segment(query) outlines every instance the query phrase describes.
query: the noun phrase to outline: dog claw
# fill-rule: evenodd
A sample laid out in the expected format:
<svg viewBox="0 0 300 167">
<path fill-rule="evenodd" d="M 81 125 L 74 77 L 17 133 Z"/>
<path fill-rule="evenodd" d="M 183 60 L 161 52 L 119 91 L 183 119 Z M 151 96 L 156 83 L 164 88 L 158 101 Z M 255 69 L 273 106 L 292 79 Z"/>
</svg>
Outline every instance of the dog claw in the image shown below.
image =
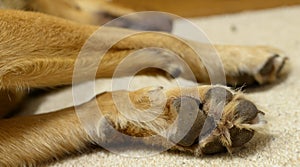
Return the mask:
<svg viewBox="0 0 300 167">
<path fill-rule="evenodd" d="M 262 84 L 267 83 L 273 82 L 275 81 L 282 76 L 286 75 L 290 70 L 290 68 L 289 70 L 290 64 L 287 57 L 281 56 L 279 55 L 281 54 L 273 54 L 275 55 L 271 57 L 267 59 L 267 60 L 257 73 L 255 77 L 258 83 Z"/>
</svg>

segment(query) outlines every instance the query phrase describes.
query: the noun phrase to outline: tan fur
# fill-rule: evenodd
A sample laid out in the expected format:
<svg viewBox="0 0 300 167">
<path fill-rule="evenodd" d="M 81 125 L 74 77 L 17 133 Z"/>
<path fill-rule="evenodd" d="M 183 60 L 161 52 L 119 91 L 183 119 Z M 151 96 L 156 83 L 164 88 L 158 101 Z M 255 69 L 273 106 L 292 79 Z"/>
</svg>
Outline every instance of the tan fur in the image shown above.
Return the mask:
<svg viewBox="0 0 300 167">
<path fill-rule="evenodd" d="M 85 1 L 79 0 L 0 0 L 0 8 L 7 9 L 30 10 L 45 13 L 51 15 L 60 17 L 82 23 L 89 24 L 93 24 L 102 25 L 110 20 L 101 14 L 108 14 L 116 17 L 127 14 L 128 14 L 134 11 L 128 8 L 124 8 L 120 6 L 113 5 L 104 0 L 83 0 Z"/>
<path fill-rule="evenodd" d="M 80 24 L 41 14 L 28 12 L 0 10 L 0 27 L 1 31 L 0 42 L 0 78 L 1 100 L 4 104 L 0 103 L 3 109 L 0 114 L 9 112 L 12 108 L 18 104 L 28 89 L 35 88 L 51 87 L 71 84 L 75 61 L 81 48 L 89 37 L 99 27 Z M 123 142 L 113 136 L 106 137 L 104 133 L 105 128 L 100 126 L 93 136 L 88 136 L 82 127 L 76 115 L 73 107 L 47 114 L 6 119 L 0 120 L 0 166 L 34 165 L 59 158 L 84 149 L 91 144 L 101 142 Z M 119 62 L 128 54 L 138 49 L 150 47 L 161 47 L 171 50 L 177 54 L 190 66 L 198 81 L 208 83 L 210 82 L 207 71 L 202 62 L 205 61 L 209 64 L 214 62 L 210 59 L 210 51 L 202 61 L 188 45 L 192 45 L 201 50 L 207 49 L 207 45 L 185 40 L 179 40 L 170 34 L 147 32 L 128 37 L 114 45 L 105 56 L 100 68 L 97 72 L 97 77 L 112 77 L 114 71 Z M 282 64 L 287 63 L 286 58 L 280 56 L 269 59 L 279 52 L 269 47 L 216 46 L 223 62 L 228 83 L 234 85 L 244 81 L 241 72 L 245 73 L 261 84 L 272 82 L 281 74 L 287 72 L 287 64 L 279 71 Z M 159 145 L 168 145 L 168 132 L 163 130 L 173 122 L 178 114 L 168 108 L 173 99 L 181 96 L 179 88 L 172 90 L 166 91 L 166 104 L 163 111 L 157 119 L 144 124 L 138 121 L 132 121 L 119 113 L 112 100 L 111 93 L 104 93 L 95 97 L 103 111 L 102 116 L 113 124 L 114 128 L 126 134 L 134 136 L 148 136 L 154 134 L 161 134 L 161 140 L 157 141 Z M 130 93 L 130 98 L 139 110 L 133 111 L 129 106 L 126 115 L 138 119 L 142 117 L 152 117 L 156 110 L 152 110 L 148 113 L 139 113 L 149 107 L 149 93 L 152 89 L 147 88 Z M 227 122 L 221 122 L 218 126 L 218 132 L 215 130 L 211 138 L 218 136 L 226 148 L 231 149 L 231 142 L 226 129 L 235 124 L 239 127 L 246 127 L 251 129 L 252 125 L 243 125 L 239 122 L 226 117 L 226 113 L 231 113 L 238 100 L 234 98 L 227 106 L 223 116 L 232 124 L 226 124 Z M 118 28 L 102 28 L 107 33 L 101 37 L 97 47 L 104 47 L 108 41 L 123 34 L 132 31 Z M 191 152 L 197 155 L 202 154 L 201 149 L 205 146 L 205 142 L 198 147 L 184 147 L 176 145 L 174 149 Z M 172 68 L 177 67 L 171 62 L 164 62 L 173 55 L 161 56 L 159 52 L 156 56 L 157 62 L 163 62 L 165 66 Z M 211 86 L 198 87 L 199 99 L 204 99 L 207 91 Z M 97 65 L 90 57 L 84 57 L 83 66 L 93 67 Z M 270 70 L 262 75 L 259 71 L 264 68 L 270 59 Z M 89 112 L 90 102 L 80 106 Z M 164 98 L 156 98 L 155 104 L 161 103 Z M 138 66 L 143 60 L 138 60 L 131 65 Z M 121 104 L 128 105 L 121 97 Z M 126 91 L 114 92 L 120 95 Z M 235 60 L 242 59 L 242 64 Z M 146 144 L 154 141 L 145 141 Z M 90 72 L 87 67 L 85 72 Z M 207 142 L 213 139 L 207 138 Z M 151 54 L 147 52 L 142 54 Z M 157 97 L 161 97 L 160 93 Z"/>
<path fill-rule="evenodd" d="M 4 33 L 1 37 L 1 63 L 1 87 L 7 88 L 26 87 L 35 87 L 54 86 L 71 83 L 71 75 L 73 71 L 72 65 L 75 61 L 82 46 L 92 33 L 97 30 L 97 27 L 82 25 L 48 16 L 34 13 L 27 13 L 12 11 L 2 11 L 0 15 L 1 17 L 1 27 Z M 183 41 L 178 40 L 174 37 L 167 34 L 159 33 L 146 32 L 128 37 L 116 44 L 104 58 L 103 63 L 103 70 L 98 70 L 97 77 L 111 77 L 116 65 L 129 53 L 138 49 L 150 47 L 159 47 L 172 50 L 184 59 L 187 64 L 191 67 L 199 82 L 209 82 L 208 75 L 204 65 L 192 49 Z M 215 46 L 218 51 L 223 62 L 227 78 L 231 78 L 238 77 L 240 71 L 253 75 L 256 80 L 261 84 L 274 81 L 275 73 L 267 76 L 260 76 L 257 71 L 265 64 L 267 59 L 278 53 L 278 50 L 267 47 Z M 116 28 L 110 28 L 102 27 L 107 34 L 112 34 L 115 36 L 120 36 L 127 31 L 132 31 Z M 245 63 L 241 64 L 237 61 L 240 56 L 246 61 L 255 57 L 255 63 L 251 64 Z M 105 36 L 101 37 L 101 43 L 98 47 L 105 46 L 105 42 L 115 37 Z M 206 46 L 202 44 L 186 41 L 200 49 L 205 50 Z M 276 59 L 280 62 L 274 67 L 273 71 L 276 72 L 280 65 L 285 60 L 280 57 Z M 36 80 L 31 76 L 43 78 L 48 75 L 54 77 L 50 80 Z M 209 65 L 211 63 L 210 54 L 203 55 Z M 21 79 L 13 73 L 19 70 L 23 72 Z M 86 58 L 85 64 L 93 64 L 93 59 Z M 229 84 L 235 84 L 235 80 L 228 80 Z M 14 39 L 14 45 L 8 42 L 10 39 Z M 40 73 L 41 70 L 49 72 L 47 73 Z M 115 59 L 111 59 L 113 53 Z M 57 71 L 65 71 L 61 74 Z M 52 70 L 45 70 L 50 68 L 51 66 Z M 25 69 L 30 67 L 34 69 Z M 285 73 L 284 69 L 281 73 Z M 262 56 L 255 56 L 257 54 Z"/>
<path fill-rule="evenodd" d="M 99 143 L 119 143 L 124 142 L 123 139 L 113 135 L 108 136 L 103 132 L 95 134 L 90 138 L 82 128 L 73 107 L 47 114 L 25 117 L 14 118 L 0 121 L 0 138 L 1 142 L 0 147 L 0 164 L 14 166 L 22 164 L 34 164 L 61 157 L 84 149 L 90 144 L 94 142 Z M 164 92 L 166 96 L 159 95 L 166 98 L 167 102 L 163 113 L 159 114 L 157 118 L 152 121 L 141 123 L 135 120 L 145 116 L 152 117 L 153 112 L 142 112 L 144 111 L 135 112 L 132 110 L 125 111 L 126 113 L 119 113 L 114 104 L 112 97 L 112 93 L 105 93 L 97 96 L 96 99 L 102 112 L 101 114 L 110 122 L 115 129 L 123 133 L 131 136 L 144 137 L 157 134 L 161 136 L 160 140 L 144 141 L 147 144 L 169 146 L 171 142 L 167 140 L 168 134 L 167 129 L 175 121 L 177 114 L 176 112 L 169 110 L 170 101 L 175 98 L 182 96 L 182 91 L 179 87 L 175 89 Z M 148 100 L 144 101 L 139 100 L 150 96 L 144 94 L 158 88 L 147 88 L 131 92 L 122 91 L 114 93 L 118 95 L 124 93 L 128 93 L 133 103 L 139 107 L 150 104 Z M 238 103 L 238 99 L 243 98 L 237 94 L 236 98 L 225 107 L 224 116 L 225 117 L 234 110 L 230 108 Z M 173 149 L 191 152 L 197 155 L 201 154 L 199 148 L 187 148 L 176 146 Z M 202 86 L 197 88 L 200 98 L 203 99 L 207 91 L 212 86 Z M 87 112 L 95 112 L 88 107 L 92 101 L 82 105 Z M 152 101 L 153 104 L 161 103 L 161 99 L 157 99 L 156 101 Z M 104 127 L 99 127 L 99 129 L 104 129 Z M 230 147 L 230 142 L 227 146 Z M 231 120 L 234 118 L 228 119 L 226 120 Z"/>
</svg>

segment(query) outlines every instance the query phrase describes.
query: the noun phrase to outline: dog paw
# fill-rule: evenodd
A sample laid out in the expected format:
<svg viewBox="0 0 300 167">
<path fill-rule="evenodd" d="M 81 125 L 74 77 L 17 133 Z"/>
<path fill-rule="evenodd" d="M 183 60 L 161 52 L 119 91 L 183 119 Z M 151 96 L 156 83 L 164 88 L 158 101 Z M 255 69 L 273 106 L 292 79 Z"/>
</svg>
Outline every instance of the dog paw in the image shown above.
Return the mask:
<svg viewBox="0 0 300 167">
<path fill-rule="evenodd" d="M 177 113 L 177 118 L 174 125 L 173 133 L 169 136 L 169 140 L 176 144 L 173 149 L 190 152 L 196 155 L 209 154 L 213 154 L 226 151 L 226 150 L 231 153 L 234 149 L 242 146 L 251 140 L 256 130 L 258 130 L 265 123 L 262 117 L 263 113 L 250 101 L 245 98 L 243 94 L 234 92 L 225 87 L 219 86 L 207 86 L 199 88 L 200 100 L 193 97 L 185 96 L 179 96 L 173 99 L 170 105 L 170 110 Z"/>
<path fill-rule="evenodd" d="M 272 83 L 276 81 L 282 77 L 287 75 L 290 70 L 290 63 L 288 59 L 283 52 L 277 49 L 269 47 L 252 47 L 230 46 L 216 46 L 217 49 L 221 56 L 223 63 L 226 75 L 227 83 L 231 85 L 244 85 L 242 84 L 250 85 L 256 83 L 261 84 Z"/>
<path fill-rule="evenodd" d="M 287 57 L 284 57 L 279 54 L 275 53 L 274 55 L 270 57 L 265 61 L 263 65 L 258 72 L 257 71 L 255 77 L 257 81 L 257 82 L 261 84 L 266 83 L 273 82 L 275 81 L 282 76 L 286 75 L 288 73 L 290 65 Z"/>
<path fill-rule="evenodd" d="M 251 140 L 255 133 L 263 129 L 265 122 L 263 118 L 264 113 L 259 110 L 254 104 L 239 92 L 235 92 L 224 86 L 198 86 L 200 87 L 182 88 L 176 88 L 164 91 L 161 87 L 149 87 L 130 92 L 124 91 L 119 91 L 112 93 L 107 93 L 97 96 L 97 100 L 100 105 L 102 113 L 115 130 L 125 134 L 129 140 L 136 137 L 141 137 L 140 139 L 144 144 L 154 146 L 161 146 L 167 149 L 176 150 L 191 153 L 197 156 L 205 154 L 213 154 L 227 151 L 231 153 L 237 148 L 242 147 Z M 106 124 L 98 124 L 101 131 L 97 131 L 97 134 L 101 134 L 101 141 L 108 143 L 120 141 L 121 142 L 125 141 L 124 135 L 113 134 Z M 125 101 L 129 96 L 129 102 Z M 107 104 L 114 104 L 113 106 Z"/>
</svg>

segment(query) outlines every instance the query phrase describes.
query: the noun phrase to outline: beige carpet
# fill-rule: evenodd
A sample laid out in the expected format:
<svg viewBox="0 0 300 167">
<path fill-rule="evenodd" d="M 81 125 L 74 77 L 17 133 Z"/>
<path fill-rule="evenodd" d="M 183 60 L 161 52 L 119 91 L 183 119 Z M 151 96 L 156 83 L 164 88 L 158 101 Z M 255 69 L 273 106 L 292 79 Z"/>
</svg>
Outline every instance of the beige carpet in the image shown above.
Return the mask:
<svg viewBox="0 0 300 167">
<path fill-rule="evenodd" d="M 292 61 L 293 69 L 289 77 L 285 80 L 277 84 L 260 88 L 251 89 L 247 90 L 250 98 L 262 107 L 268 110 L 266 117 L 268 121 L 268 130 L 266 135 L 256 135 L 254 139 L 243 149 L 232 156 L 226 154 L 222 154 L 198 158 L 182 154 L 176 154 L 167 152 L 149 157 L 141 158 L 131 158 L 104 151 L 99 150 L 92 153 L 76 156 L 53 164 L 52 167 L 69 166 L 172 166 L 274 166 L 300 166 L 300 79 L 299 81 L 300 70 L 300 6 L 296 7 L 282 8 L 262 11 L 248 12 L 237 14 L 195 19 L 192 21 L 202 28 L 212 42 L 226 44 L 265 45 L 269 45 L 277 47 L 285 51 Z M 50 96 L 33 99 L 27 106 L 27 112 L 37 112 L 53 110 L 66 105 L 71 105 L 72 97 L 70 93 L 70 88 Z M 128 154 L 143 155 L 143 150 L 138 151 L 128 151 Z M 174 30 L 179 33 L 186 31 L 181 25 Z M 110 81 L 101 81 L 100 85 L 104 85 L 108 85 Z M 146 80 L 142 78 L 140 82 L 150 83 Z"/>
</svg>

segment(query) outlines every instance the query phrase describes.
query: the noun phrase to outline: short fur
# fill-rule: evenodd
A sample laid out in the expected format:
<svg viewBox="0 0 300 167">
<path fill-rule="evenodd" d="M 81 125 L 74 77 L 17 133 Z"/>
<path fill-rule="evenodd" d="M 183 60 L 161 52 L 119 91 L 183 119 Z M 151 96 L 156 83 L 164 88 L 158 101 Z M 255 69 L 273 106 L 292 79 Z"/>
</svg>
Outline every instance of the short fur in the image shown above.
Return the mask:
<svg viewBox="0 0 300 167">
<path fill-rule="evenodd" d="M 183 100 L 181 92 L 184 88 L 177 88 L 170 90 L 152 87 L 130 92 L 126 91 L 106 92 L 94 97 L 102 111 L 98 130 L 88 135 L 80 123 L 73 107 L 45 114 L 5 119 L 0 119 L 0 166 L 36 165 L 58 159 L 74 153 L 86 150 L 92 144 L 106 142 L 112 143 L 125 141 L 106 131 L 108 126 L 102 121 L 107 120 L 117 130 L 132 136 L 148 136 L 156 134 L 162 136 L 156 141 L 145 140 L 144 143 L 161 145 L 166 147 L 175 142 L 178 131 L 181 127 L 175 121 L 178 114 L 174 101 L 176 99 Z M 0 116 L 6 115 L 16 108 L 27 95 L 28 89 L 52 87 L 71 84 L 74 64 L 80 50 L 92 33 L 96 31 L 98 27 L 85 24 L 81 24 L 40 13 L 9 10 L 0 10 L 0 17 L 0 106 Z M 205 85 L 195 88 L 200 97 L 187 97 L 192 101 L 196 98 L 203 105 L 201 109 L 205 117 L 209 117 L 209 104 L 215 104 L 210 95 L 209 90 L 218 89 L 226 90 L 233 97 L 226 101 L 224 111 L 216 128 L 209 133 L 200 143 L 184 146 L 184 142 L 179 141 L 172 149 L 193 153 L 199 155 L 220 152 L 225 147 L 229 152 L 251 139 L 252 133 L 258 129 L 263 122 L 261 117 L 262 113 L 240 92 L 235 92 L 226 87 Z M 231 85 L 245 84 L 250 85 L 256 82 L 260 84 L 270 83 L 288 72 L 289 66 L 287 59 L 280 50 L 269 47 L 251 46 L 223 46 L 215 45 L 223 63 L 227 81 Z M 208 73 L 202 62 L 195 53 L 185 42 L 202 49 L 206 49 L 206 45 L 186 40 L 179 40 L 170 34 L 147 32 L 131 36 L 117 43 L 107 52 L 97 73 L 97 78 L 112 77 L 114 71 L 119 62 L 130 53 L 142 48 L 153 47 L 159 47 L 171 50 L 180 56 L 191 68 L 198 82 L 209 83 Z M 90 15 L 85 13 L 79 14 L 75 11 L 68 12 L 68 6 L 80 1 L 50 0 L 11 1 L 1 0 L 0 4 L 5 4 L 4 8 L 31 9 L 50 14 L 58 14 L 62 17 L 84 23 L 94 23 L 93 18 L 87 19 Z M 131 100 L 137 109 L 136 111 L 129 107 L 126 111 L 126 115 L 136 119 L 130 119 L 119 113 L 113 102 L 112 93 L 120 95 L 128 93 Z M 176 73 L 180 70 L 183 78 L 185 72 L 172 61 L 172 54 L 158 52 L 146 52 L 142 54 L 153 55 L 155 60 Z M 100 43 L 104 46 L 109 40 L 130 30 L 118 28 L 107 27 L 103 28 L 107 35 L 102 37 Z M 157 114 L 155 110 L 142 112 L 151 105 L 161 105 L 162 101 L 166 101 L 163 112 L 154 120 L 145 123 L 131 120 L 137 120 Z M 93 59 L 85 57 L 83 62 L 91 66 L 95 66 Z M 89 112 L 91 101 L 78 106 Z M 251 136 L 246 139 L 236 139 L 236 130 L 238 135 Z M 137 66 L 145 60 L 137 59 L 132 65 Z M 117 16 L 129 12 L 117 9 Z M 248 114 L 243 106 L 247 106 L 252 109 Z M 213 62 L 207 53 L 205 61 Z M 175 122 L 175 126 L 169 130 L 165 129 Z M 128 106 L 126 102 L 121 99 L 121 104 Z M 151 100 L 154 92 L 156 98 Z M 55 5 L 50 9 L 48 4 Z M 75 9 L 83 9 L 75 5 Z M 210 148 L 211 145 L 218 148 Z M 101 0 L 96 3 L 103 3 Z M 74 10 L 74 6 L 69 10 Z"/>
</svg>

